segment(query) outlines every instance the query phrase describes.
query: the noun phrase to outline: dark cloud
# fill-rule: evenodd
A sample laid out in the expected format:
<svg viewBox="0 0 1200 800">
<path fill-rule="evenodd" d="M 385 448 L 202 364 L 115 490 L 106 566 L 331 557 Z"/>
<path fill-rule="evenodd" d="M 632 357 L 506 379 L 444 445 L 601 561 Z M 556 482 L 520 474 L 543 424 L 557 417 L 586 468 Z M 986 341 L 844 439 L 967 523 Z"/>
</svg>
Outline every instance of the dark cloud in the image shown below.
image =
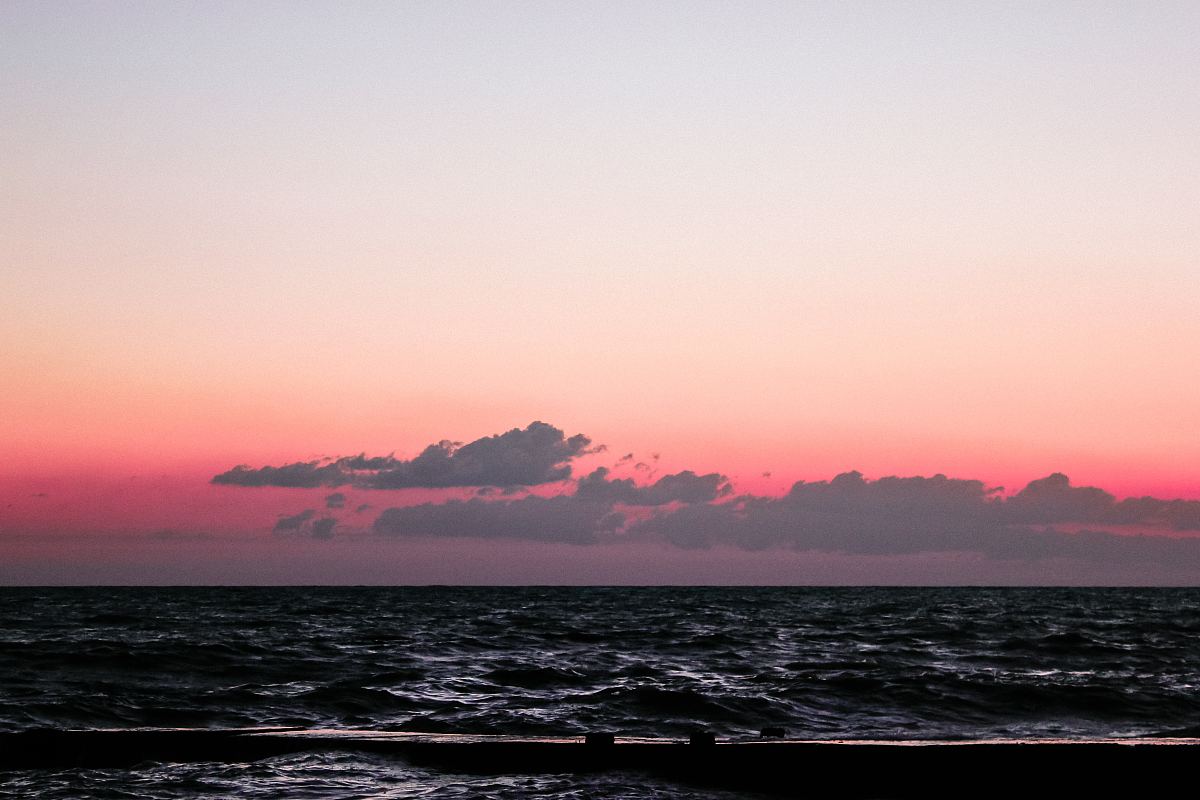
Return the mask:
<svg viewBox="0 0 1200 800">
<path fill-rule="evenodd" d="M 328 539 L 333 537 L 336 522 L 335 518 L 327 517 L 317 518 L 317 512 L 313 509 L 308 509 L 293 515 L 280 517 L 276 522 L 272 531 L 277 534 L 309 536 L 320 539 Z"/>
<path fill-rule="evenodd" d="M 1008 522 L 1047 523 L 1098 523 L 1112 525 L 1140 525 L 1163 526 L 1179 531 L 1200 531 L 1200 501 L 1164 500 L 1151 497 L 1129 498 L 1118 501 L 1110 493 L 1095 487 L 1076 487 L 1071 485 L 1068 477 L 1061 473 L 1055 473 L 1045 478 L 1033 481 L 1004 503 L 1004 517 Z"/>
<path fill-rule="evenodd" d="M 360 489 L 471 488 L 472 498 L 385 509 L 372 524 L 375 533 L 393 537 L 461 537 L 589 544 L 604 541 L 655 541 L 692 549 L 725 545 L 750 550 L 774 548 L 860 555 L 906 555 L 935 552 L 975 553 L 991 559 L 1087 559 L 1106 561 L 1200 563 L 1200 539 L 1126 535 L 1130 532 L 1200 531 L 1200 501 L 1139 497 L 1119 500 L 1102 488 L 1072 485 L 1067 476 L 1057 472 L 1032 481 L 1010 497 L 978 480 L 956 479 L 942 475 L 867 479 L 859 472 L 846 472 L 826 481 L 796 482 L 783 497 L 734 496 L 726 475 L 683 471 L 658 477 L 658 452 L 637 463 L 632 452 L 618 458 L 617 466 L 629 465 L 637 478 L 618 477 L 602 466 L 574 482 L 574 492 L 551 497 L 530 488 L 570 480 L 575 459 L 603 451 L 582 434 L 569 437 L 555 426 L 535 421 L 526 427 L 464 443 L 447 440 L 431 444 L 412 459 L 364 454 L 257 468 L 241 465 L 212 478 L 215 484 L 309 488 L 350 486 Z M 331 538 L 338 524 L 309 510 L 277 520 L 274 531 Z M 324 497 L 326 509 L 345 509 L 347 495 L 339 490 Z"/>
<path fill-rule="evenodd" d="M 1100 530 L 1072 533 L 1054 529 L 1055 524 L 1165 525 L 1181 531 L 1189 523 L 1196 501 L 1163 501 L 1144 497 L 1133 503 L 1115 501 L 1110 494 L 1094 487 L 1074 487 L 1059 473 L 1035 481 L 1007 500 L 979 481 L 951 479 L 944 476 L 901 478 L 891 477 L 870 481 L 851 471 L 826 482 L 796 483 L 784 498 L 742 497 L 730 503 L 694 505 L 633 523 L 628 533 L 632 536 L 662 539 L 683 547 L 736 546 L 749 549 L 777 547 L 857 554 L 890 555 L 953 551 L 974 552 L 996 559 L 1042 559 L 1049 558 L 1170 562 L 1173 558 L 1200 561 L 1200 540 L 1126 535 Z"/>
<path fill-rule="evenodd" d="M 215 484 L 255 487 L 272 486 L 294 488 L 314 488 L 324 486 L 335 487 L 349 483 L 349 475 L 336 463 L 323 463 L 319 461 L 293 463 L 279 467 L 267 466 L 255 469 L 247 465 L 240 465 L 213 477 L 210 481 Z"/>
<path fill-rule="evenodd" d="M 1010 528 L 991 538 L 979 549 L 987 557 L 1003 560 L 1040 560 L 1055 559 L 1092 562 L 1126 566 L 1133 564 L 1167 565 L 1184 569 L 1200 569 L 1200 538 L 1179 538 L 1157 535 L 1121 535 L 1106 531 L 1088 530 L 1072 533 L 1053 530 L 1032 530 L 1020 528 Z"/>
<path fill-rule="evenodd" d="M 338 459 L 337 463 L 346 470 L 359 471 L 375 471 L 395 468 L 404 462 L 395 458 L 394 453 L 387 456 L 368 457 L 364 453 L 357 455 Z M 446 441 L 441 444 L 448 444 Z"/>
<path fill-rule="evenodd" d="M 562 430 L 543 422 L 534 422 L 524 429 L 515 428 L 505 433 L 483 438 L 464 444 L 446 440 L 429 446 L 413 459 L 403 460 L 390 456 L 369 457 L 364 454 L 327 461 L 313 461 L 257 468 L 241 465 L 213 477 L 212 483 L 243 486 L 273 486 L 302 488 L 352 486 L 367 489 L 438 488 L 487 486 L 520 487 L 551 483 L 571 478 L 571 460 L 601 448 L 590 448 L 590 438 L 580 434 L 567 438 Z"/>
<path fill-rule="evenodd" d="M 296 532 L 302 529 L 305 523 L 312 519 L 315 515 L 316 511 L 312 509 L 308 509 L 291 516 L 283 516 L 278 519 L 273 528 L 274 533 L 285 533 Z"/>
<path fill-rule="evenodd" d="M 729 546 L 750 550 L 774 548 L 862 555 L 907 555 L 935 552 L 968 552 L 999 560 L 1079 559 L 1108 563 L 1200 564 L 1200 539 L 1126 535 L 1095 528 L 1094 524 L 1155 526 L 1164 529 L 1193 530 L 1200 502 L 1139 498 L 1118 502 L 1108 493 L 1093 487 L 1075 487 L 1060 473 L 1036 480 L 1008 499 L 982 482 L 943 476 L 866 478 L 858 472 L 843 473 L 828 481 L 797 482 L 784 497 L 728 496 L 729 484 L 722 475 L 681 472 L 641 487 L 629 479 L 614 479 L 601 467 L 578 481 L 575 494 L 546 498 L 530 496 L 515 500 L 481 499 L 387 509 L 374 524 L 376 532 L 395 536 L 524 539 L 585 544 L 603 541 L 659 541 L 686 548 Z M 1082 534 L 1056 529 L 1057 525 L 1093 526 Z"/>
<path fill-rule="evenodd" d="M 412 461 L 399 463 L 376 473 L 369 483 L 374 488 L 397 488 L 416 487 L 435 488 L 459 486 L 529 486 L 565 480 L 571 476 L 570 461 L 588 451 L 590 440 L 581 434 L 566 439 L 562 430 L 542 422 L 534 422 L 524 430 L 516 429 L 459 446 L 447 442 L 431 445 Z"/>
<path fill-rule="evenodd" d="M 599 541 L 601 535 L 619 528 L 626 520 L 607 503 L 582 499 L 572 495 L 547 498 L 530 496 L 508 501 L 487 501 L 475 498 L 466 501 L 454 500 L 444 503 L 431 503 L 385 509 L 372 525 L 376 532 L 390 536 L 413 537 L 464 537 L 488 539 L 523 539 L 578 544 L 589 544 Z"/>
<path fill-rule="evenodd" d="M 855 553 L 910 553 L 928 551 L 978 549 L 976 539 L 998 525 L 990 490 L 979 481 L 955 480 L 944 476 L 867 480 L 859 473 L 850 471 L 825 482 L 797 483 L 781 498 L 743 496 L 730 503 L 693 505 L 639 522 L 630 531 L 633 535 L 661 538 L 683 547 L 705 547 L 724 543 L 753 550 L 775 547 Z"/>
<path fill-rule="evenodd" d="M 1200 501 L 1171 500 L 1166 502 L 1162 509 L 1163 516 L 1176 531 L 1200 531 Z"/>
<path fill-rule="evenodd" d="M 1102 521 L 1115 503 L 1115 498 L 1106 491 L 1093 487 L 1072 487 L 1067 476 L 1061 473 L 1054 473 L 1044 478 L 1032 481 L 1023 489 L 1004 503 L 1005 518 L 1015 522 L 1036 522 L 1041 523 Z"/>
<path fill-rule="evenodd" d="M 659 506 L 675 502 L 686 503 L 707 503 L 729 494 L 732 490 L 725 476 L 714 473 L 699 476 L 690 470 L 663 477 L 651 485 L 638 487 L 632 479 L 608 479 L 610 472 L 606 467 L 600 467 L 578 481 L 576 495 L 580 498 L 604 502 L 638 506 Z"/>
</svg>

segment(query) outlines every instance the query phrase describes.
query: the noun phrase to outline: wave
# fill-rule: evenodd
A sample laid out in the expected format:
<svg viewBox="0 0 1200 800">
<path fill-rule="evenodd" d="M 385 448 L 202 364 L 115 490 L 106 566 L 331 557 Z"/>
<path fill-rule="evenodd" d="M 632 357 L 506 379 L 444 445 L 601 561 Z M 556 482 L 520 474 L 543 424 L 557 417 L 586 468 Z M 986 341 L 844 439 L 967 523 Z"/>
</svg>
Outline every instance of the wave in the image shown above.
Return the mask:
<svg viewBox="0 0 1200 800">
<path fill-rule="evenodd" d="M 1194 729 L 1199 719 L 1200 593 L 1194 590 L 872 589 L 691 589 L 415 588 L 411 589 L 3 589 L 0 601 L 0 728 L 287 724 L 479 733 L 568 733 L 601 729 L 626 734 L 669 735 L 700 726 L 723 735 L 755 733 L 765 725 L 782 725 L 797 737 L 868 737 L 1107 736 Z"/>
</svg>

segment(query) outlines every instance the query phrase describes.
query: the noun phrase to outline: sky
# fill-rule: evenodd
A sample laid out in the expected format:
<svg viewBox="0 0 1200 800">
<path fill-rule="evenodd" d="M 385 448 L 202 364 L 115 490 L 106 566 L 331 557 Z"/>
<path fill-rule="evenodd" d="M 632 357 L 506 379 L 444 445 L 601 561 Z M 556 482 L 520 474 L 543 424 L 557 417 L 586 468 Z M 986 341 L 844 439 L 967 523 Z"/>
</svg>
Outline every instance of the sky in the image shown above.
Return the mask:
<svg viewBox="0 0 1200 800">
<path fill-rule="evenodd" d="M 95 3 L 7 2 L 0 17 L 0 583 L 1200 583 L 1190 504 L 1120 505 L 1127 498 L 1200 501 L 1199 253 L 1200 249 L 1200 7 L 1193 3 Z M 261 468 L 314 464 L 345 484 L 271 485 Z M 356 454 L 395 461 L 369 473 L 347 466 Z"/>
</svg>

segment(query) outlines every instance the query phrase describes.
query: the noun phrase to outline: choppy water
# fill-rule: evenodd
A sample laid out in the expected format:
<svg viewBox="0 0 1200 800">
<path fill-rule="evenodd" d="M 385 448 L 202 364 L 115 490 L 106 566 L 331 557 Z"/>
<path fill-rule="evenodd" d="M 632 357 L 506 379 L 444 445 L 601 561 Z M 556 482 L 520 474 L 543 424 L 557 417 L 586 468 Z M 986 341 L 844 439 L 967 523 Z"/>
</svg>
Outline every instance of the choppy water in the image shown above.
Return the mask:
<svg viewBox="0 0 1200 800">
<path fill-rule="evenodd" d="M 700 727 L 725 735 L 755 735 L 763 725 L 781 725 L 794 737 L 855 738 L 1142 735 L 1200 725 L 1200 590 L 1167 589 L 409 588 L 0 589 L 0 728 L 290 725 L 445 732 L 569 735 L 591 730 L 676 737 Z M 149 765 L 133 770 L 30 771 L 0 775 L 0 796 L 103 797 L 460 797 L 676 796 L 672 787 L 635 777 L 464 778 L 439 774 L 365 756 L 308 754 L 243 765 Z"/>
</svg>

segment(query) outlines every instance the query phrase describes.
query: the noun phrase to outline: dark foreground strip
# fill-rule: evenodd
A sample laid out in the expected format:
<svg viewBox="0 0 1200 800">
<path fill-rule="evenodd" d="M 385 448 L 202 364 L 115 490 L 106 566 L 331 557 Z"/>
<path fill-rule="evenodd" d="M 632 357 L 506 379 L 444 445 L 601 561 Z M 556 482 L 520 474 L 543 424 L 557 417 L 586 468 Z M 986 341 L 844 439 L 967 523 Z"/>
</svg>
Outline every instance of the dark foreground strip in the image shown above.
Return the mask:
<svg viewBox="0 0 1200 800">
<path fill-rule="evenodd" d="M 145 762 L 246 762 L 284 754 L 349 751 L 392 756 L 409 763 L 460 773 L 592 773 L 613 770 L 645 772 L 690 783 L 792 796 L 961 798 L 966 797 L 1026 798 L 1084 794 L 1139 796 L 1165 785 L 1190 786 L 1200 763 L 1200 739 L 1005 741 L 967 742 L 745 741 L 709 743 L 635 739 L 597 740 L 402 734 L 360 731 L 236 730 L 39 730 L 0 734 L 0 769 L 123 767 Z"/>
</svg>

